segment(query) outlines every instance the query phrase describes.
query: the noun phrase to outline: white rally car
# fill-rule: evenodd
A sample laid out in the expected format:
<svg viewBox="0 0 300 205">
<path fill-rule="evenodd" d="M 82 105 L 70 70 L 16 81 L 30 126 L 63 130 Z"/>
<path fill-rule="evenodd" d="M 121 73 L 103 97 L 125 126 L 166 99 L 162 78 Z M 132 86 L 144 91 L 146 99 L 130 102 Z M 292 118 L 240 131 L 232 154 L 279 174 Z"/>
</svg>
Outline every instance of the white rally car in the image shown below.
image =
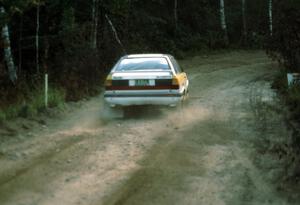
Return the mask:
<svg viewBox="0 0 300 205">
<path fill-rule="evenodd" d="M 173 56 L 162 54 L 137 54 L 135 55 L 128 55 L 121 58 L 116 64 L 107 77 L 105 83 L 104 99 L 111 107 L 118 106 L 145 105 L 164 105 L 175 106 L 184 99 L 188 91 L 189 82 L 186 73 L 182 70 Z"/>
</svg>

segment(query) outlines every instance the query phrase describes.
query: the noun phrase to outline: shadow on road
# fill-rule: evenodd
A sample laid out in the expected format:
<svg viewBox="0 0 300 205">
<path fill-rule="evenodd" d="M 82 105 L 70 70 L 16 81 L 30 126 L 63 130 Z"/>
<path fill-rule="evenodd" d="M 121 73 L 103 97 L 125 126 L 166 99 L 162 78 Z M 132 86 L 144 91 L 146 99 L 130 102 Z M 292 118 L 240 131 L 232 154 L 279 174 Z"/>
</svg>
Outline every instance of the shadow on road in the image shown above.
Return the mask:
<svg viewBox="0 0 300 205">
<path fill-rule="evenodd" d="M 151 105 L 147 106 L 143 105 L 145 106 L 134 106 L 124 107 L 124 118 L 122 119 L 153 119 L 162 117 L 164 114 L 164 107 L 150 106 Z"/>
</svg>

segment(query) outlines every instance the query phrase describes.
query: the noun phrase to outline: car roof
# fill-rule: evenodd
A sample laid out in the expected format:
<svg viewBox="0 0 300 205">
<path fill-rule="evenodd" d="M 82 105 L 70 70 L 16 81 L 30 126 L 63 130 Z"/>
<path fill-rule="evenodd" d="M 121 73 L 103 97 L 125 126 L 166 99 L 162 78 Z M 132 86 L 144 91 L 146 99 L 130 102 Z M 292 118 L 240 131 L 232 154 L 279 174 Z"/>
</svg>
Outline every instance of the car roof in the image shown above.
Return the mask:
<svg viewBox="0 0 300 205">
<path fill-rule="evenodd" d="M 130 54 L 132 55 L 127 55 L 122 58 L 153 58 L 166 57 L 170 57 L 170 55 L 168 54 Z"/>
</svg>

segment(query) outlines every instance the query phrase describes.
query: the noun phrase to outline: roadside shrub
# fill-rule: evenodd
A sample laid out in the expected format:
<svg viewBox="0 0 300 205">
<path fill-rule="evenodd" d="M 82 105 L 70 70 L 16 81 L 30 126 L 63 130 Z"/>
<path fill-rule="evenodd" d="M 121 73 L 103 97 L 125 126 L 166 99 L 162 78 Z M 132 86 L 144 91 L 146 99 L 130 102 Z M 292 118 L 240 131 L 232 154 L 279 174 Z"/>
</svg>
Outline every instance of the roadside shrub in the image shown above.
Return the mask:
<svg viewBox="0 0 300 205">
<path fill-rule="evenodd" d="M 63 105 L 64 105 L 66 94 L 64 90 L 60 89 L 50 89 L 49 94 L 49 107 L 57 107 L 57 106 L 59 107 Z"/>
<path fill-rule="evenodd" d="M 272 88 L 278 90 L 281 94 L 285 94 L 286 93 L 288 88 L 287 84 L 288 84 L 287 80 L 286 71 L 283 69 L 282 69 L 275 78 L 272 84 Z"/>
<path fill-rule="evenodd" d="M 9 119 L 17 117 L 23 117 L 25 118 L 33 116 L 42 111 L 45 110 L 45 104 L 44 100 L 45 100 L 44 92 L 35 90 L 37 91 L 32 92 L 30 96 L 22 103 L 21 104 L 17 104 L 3 108 L 2 111 L 0 109 L 0 122 Z M 48 98 L 48 106 L 51 108 L 56 107 L 60 107 L 60 108 L 64 105 L 65 99 L 65 91 L 61 89 L 51 88 L 49 89 Z"/>
<path fill-rule="evenodd" d="M 300 120 L 300 85 L 294 85 L 294 86 L 288 89 L 286 97 L 286 102 L 290 108 L 291 112 L 291 117 L 295 119 Z"/>
<path fill-rule="evenodd" d="M 282 70 L 276 77 L 273 82 L 272 87 L 272 88 L 277 90 L 282 96 L 283 99 L 287 106 L 288 106 L 291 113 L 291 117 L 294 119 L 300 119 L 300 85 L 294 85 L 290 87 L 288 87 L 287 77 L 286 75 L 286 71 Z"/>
<path fill-rule="evenodd" d="M 6 120 L 6 116 L 4 112 L 1 110 L 0 111 L 0 123 L 2 123 Z"/>
<path fill-rule="evenodd" d="M 18 112 L 18 116 L 21 117 L 28 118 L 26 117 L 34 116 L 37 112 L 38 111 L 34 109 L 32 105 L 24 105 L 26 104 L 22 105 L 23 106 L 19 107 Z M 13 115 L 12 117 L 14 117 Z"/>
<path fill-rule="evenodd" d="M 48 106 L 51 107 L 49 108 L 63 105 L 65 101 L 65 91 L 61 89 L 51 88 L 50 87 L 48 94 Z M 28 110 L 31 111 L 40 111 L 44 110 L 45 106 L 45 96 L 44 92 L 40 91 L 36 91 L 31 97 L 30 100 L 28 104 Z"/>
<path fill-rule="evenodd" d="M 19 107 L 21 106 L 16 105 L 18 106 L 11 106 L 5 109 L 4 112 L 7 120 L 8 119 L 9 119 L 17 117 L 19 114 Z"/>
</svg>

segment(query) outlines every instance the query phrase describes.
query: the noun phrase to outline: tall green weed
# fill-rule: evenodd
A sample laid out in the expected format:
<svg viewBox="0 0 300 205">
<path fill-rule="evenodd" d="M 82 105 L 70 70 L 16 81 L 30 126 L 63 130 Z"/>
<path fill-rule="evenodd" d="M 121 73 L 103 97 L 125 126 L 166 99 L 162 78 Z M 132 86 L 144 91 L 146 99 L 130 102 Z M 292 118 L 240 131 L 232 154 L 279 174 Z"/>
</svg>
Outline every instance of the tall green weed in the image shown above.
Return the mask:
<svg viewBox="0 0 300 205">
<path fill-rule="evenodd" d="M 13 105 L 3 108 L 0 111 L 0 122 L 9 119 L 17 117 L 28 117 L 33 116 L 40 112 L 44 111 L 46 109 L 45 104 L 45 94 L 43 91 L 35 90 L 31 92 L 31 93 L 28 97 L 23 103 L 19 104 Z M 57 107 L 61 107 L 64 105 L 65 101 L 65 91 L 61 89 L 51 88 L 50 87 L 48 94 L 48 107 L 50 108 Z"/>
</svg>

